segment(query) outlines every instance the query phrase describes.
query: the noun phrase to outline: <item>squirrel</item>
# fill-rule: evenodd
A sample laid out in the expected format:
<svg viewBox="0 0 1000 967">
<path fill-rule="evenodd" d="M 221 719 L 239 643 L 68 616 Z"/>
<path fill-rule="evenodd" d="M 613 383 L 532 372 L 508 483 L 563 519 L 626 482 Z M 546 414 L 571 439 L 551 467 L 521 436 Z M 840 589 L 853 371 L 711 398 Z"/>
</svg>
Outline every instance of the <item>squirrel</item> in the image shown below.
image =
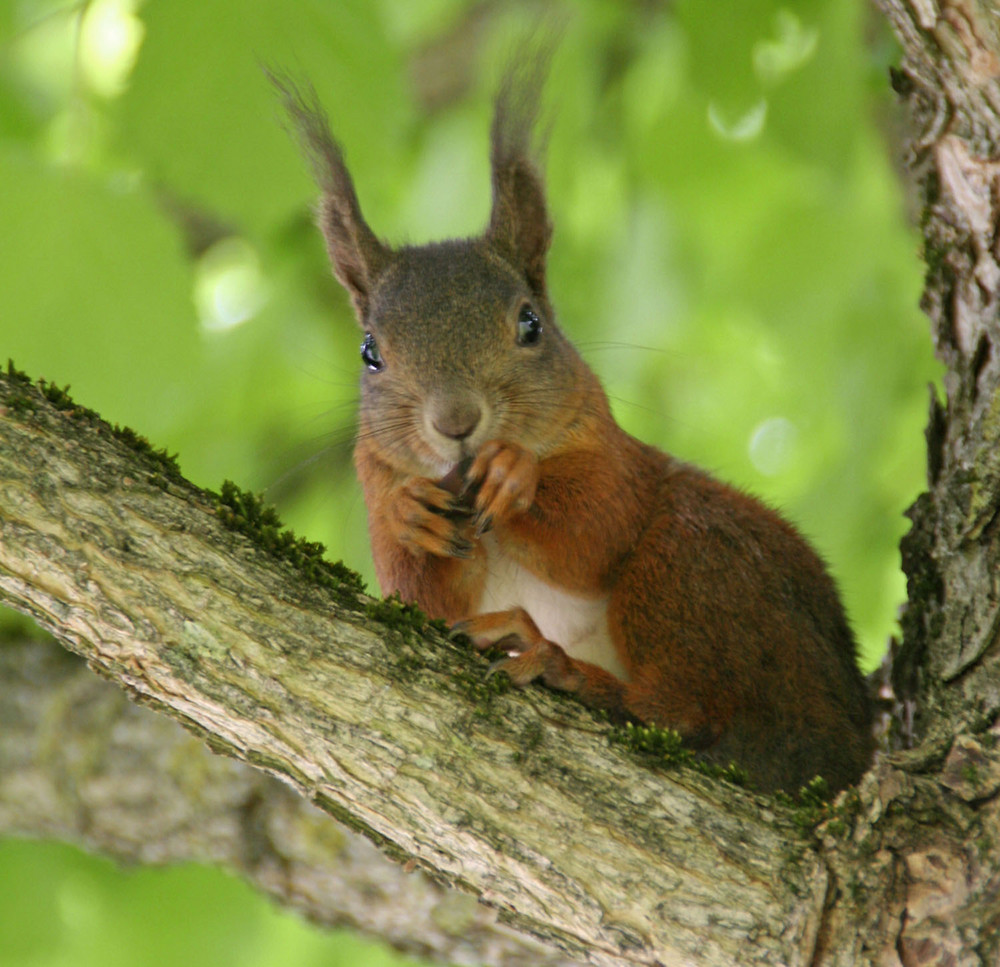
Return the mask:
<svg viewBox="0 0 1000 967">
<path fill-rule="evenodd" d="M 819 773 L 834 791 L 858 780 L 873 756 L 871 709 L 848 620 L 823 562 L 791 525 L 758 500 L 629 435 L 615 423 L 602 385 L 556 322 L 546 282 L 546 257 L 552 234 L 542 177 L 531 147 L 541 83 L 509 70 L 496 99 L 490 137 L 492 207 L 484 233 L 472 238 L 393 247 L 380 240 L 365 221 L 342 151 L 313 87 L 271 75 L 322 190 L 317 217 L 334 273 L 349 295 L 363 335 L 359 428 L 353 457 L 365 500 L 376 575 L 384 595 L 395 593 L 468 636 L 480 651 L 498 645 L 507 655 L 495 665 L 520 686 L 539 680 L 609 714 L 613 721 L 637 721 L 678 731 L 687 746 L 723 766 L 735 761 L 762 791 L 796 791 Z"/>
</svg>

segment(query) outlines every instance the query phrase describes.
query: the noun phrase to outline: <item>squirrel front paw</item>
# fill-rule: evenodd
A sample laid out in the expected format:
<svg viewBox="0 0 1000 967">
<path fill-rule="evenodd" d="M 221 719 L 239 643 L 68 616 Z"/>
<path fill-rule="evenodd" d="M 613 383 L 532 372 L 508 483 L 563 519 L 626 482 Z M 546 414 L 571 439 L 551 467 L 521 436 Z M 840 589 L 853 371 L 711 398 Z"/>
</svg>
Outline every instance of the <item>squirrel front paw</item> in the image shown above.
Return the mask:
<svg viewBox="0 0 1000 967">
<path fill-rule="evenodd" d="M 473 511 L 447 490 L 428 478 L 415 477 L 408 480 L 397 489 L 390 504 L 387 522 L 393 537 L 414 554 L 429 553 L 442 557 L 471 558 L 474 551 L 471 520 Z"/>
<path fill-rule="evenodd" d="M 532 452 L 516 444 L 493 439 L 482 445 L 466 474 L 466 489 L 475 492 L 473 503 L 477 535 L 481 536 L 493 523 L 527 512 L 533 504 L 539 479 L 538 459 Z"/>
</svg>

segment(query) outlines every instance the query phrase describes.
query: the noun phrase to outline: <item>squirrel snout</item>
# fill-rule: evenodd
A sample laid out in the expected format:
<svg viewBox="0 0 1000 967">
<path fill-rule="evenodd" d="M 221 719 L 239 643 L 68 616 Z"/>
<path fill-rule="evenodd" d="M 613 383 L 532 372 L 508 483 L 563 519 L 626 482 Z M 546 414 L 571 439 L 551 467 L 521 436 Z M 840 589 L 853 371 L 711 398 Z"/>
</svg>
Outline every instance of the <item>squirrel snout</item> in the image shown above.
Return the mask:
<svg viewBox="0 0 1000 967">
<path fill-rule="evenodd" d="M 482 418 L 482 408 L 474 399 L 446 401 L 432 407 L 430 415 L 433 428 L 443 436 L 458 441 L 464 440 L 471 436 L 479 425 Z"/>
</svg>

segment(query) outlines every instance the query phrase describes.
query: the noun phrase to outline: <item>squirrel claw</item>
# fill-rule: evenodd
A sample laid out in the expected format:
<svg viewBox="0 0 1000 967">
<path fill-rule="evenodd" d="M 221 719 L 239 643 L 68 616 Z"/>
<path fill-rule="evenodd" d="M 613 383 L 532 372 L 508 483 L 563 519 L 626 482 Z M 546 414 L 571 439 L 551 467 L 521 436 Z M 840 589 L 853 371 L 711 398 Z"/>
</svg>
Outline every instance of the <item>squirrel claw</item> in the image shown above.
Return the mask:
<svg viewBox="0 0 1000 967">
<path fill-rule="evenodd" d="M 454 520 L 463 520 L 473 517 L 474 511 L 472 507 L 457 500 L 453 500 L 443 513 L 448 518 Z"/>
<path fill-rule="evenodd" d="M 481 536 L 495 520 L 504 522 L 529 510 L 533 504 L 538 481 L 538 459 L 529 449 L 511 443 L 492 440 L 482 446 L 466 475 L 466 486 L 476 490 L 473 505 L 478 513 L 477 536 Z"/>
<path fill-rule="evenodd" d="M 509 658 L 502 658 L 504 659 L 499 659 L 490 663 L 484 677 L 488 679 L 498 672 L 503 670 L 503 666 L 509 661 Z"/>
<path fill-rule="evenodd" d="M 475 497 L 481 482 L 481 477 L 474 478 L 470 476 L 466 476 L 462 485 L 457 495 L 457 501 L 463 506 L 471 506 L 474 502 Z"/>
<path fill-rule="evenodd" d="M 456 641 L 463 638 L 468 638 L 467 627 L 468 627 L 467 622 L 459 621 L 452 625 L 447 631 L 446 636 L 449 640 Z"/>
<path fill-rule="evenodd" d="M 491 663 L 487 671 L 487 677 L 501 671 L 508 675 L 511 681 L 515 686 L 522 687 L 544 676 L 546 671 L 546 664 L 545 657 L 547 649 L 543 647 L 532 646 L 523 652 L 512 654 Z"/>
<path fill-rule="evenodd" d="M 472 543 L 459 537 L 451 541 L 449 548 L 450 552 L 450 556 L 465 559 L 470 559 L 473 555 L 474 547 Z"/>
<path fill-rule="evenodd" d="M 473 507 L 463 504 L 432 480 L 417 477 L 409 480 L 395 491 L 387 515 L 387 526 L 393 538 L 416 555 L 428 553 L 438 557 L 467 559 L 474 556 L 475 548 L 473 541 Z"/>
</svg>

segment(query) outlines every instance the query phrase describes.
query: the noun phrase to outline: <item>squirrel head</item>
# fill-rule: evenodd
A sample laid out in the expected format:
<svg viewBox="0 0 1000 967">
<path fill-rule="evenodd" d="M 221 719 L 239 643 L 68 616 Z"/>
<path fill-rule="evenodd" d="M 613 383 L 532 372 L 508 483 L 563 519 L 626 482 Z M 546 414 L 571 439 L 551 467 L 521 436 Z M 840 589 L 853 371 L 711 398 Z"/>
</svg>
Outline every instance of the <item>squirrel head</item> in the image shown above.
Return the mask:
<svg viewBox="0 0 1000 967">
<path fill-rule="evenodd" d="M 542 178 L 529 150 L 544 63 L 524 73 L 509 72 L 498 94 L 491 131 L 492 208 L 486 230 L 478 237 L 394 248 L 379 240 L 363 217 L 349 171 L 314 91 L 307 86 L 304 96 L 291 81 L 271 75 L 311 162 L 322 193 L 317 214 L 334 273 L 350 296 L 362 331 L 361 438 L 389 463 L 407 473 L 429 476 L 443 475 L 490 439 L 501 438 L 519 443 L 541 457 L 557 450 L 588 404 L 603 397 L 595 378 L 556 324 L 546 290 L 545 263 L 552 232 Z"/>
</svg>

